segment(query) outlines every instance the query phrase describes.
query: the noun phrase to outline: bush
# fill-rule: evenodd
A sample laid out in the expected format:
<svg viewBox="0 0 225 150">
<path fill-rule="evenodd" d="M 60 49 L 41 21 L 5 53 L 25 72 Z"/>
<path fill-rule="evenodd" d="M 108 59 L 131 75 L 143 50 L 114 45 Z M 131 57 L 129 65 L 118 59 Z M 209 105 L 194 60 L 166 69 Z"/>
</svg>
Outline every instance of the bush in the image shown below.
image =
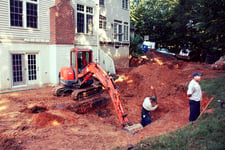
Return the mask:
<svg viewBox="0 0 225 150">
<path fill-rule="evenodd" d="M 135 55 L 135 53 L 139 53 L 138 54 L 142 53 L 141 46 L 143 42 L 144 41 L 142 36 L 138 35 L 135 35 L 135 37 L 131 37 L 130 40 L 130 52 L 129 50 L 130 55 Z"/>
</svg>

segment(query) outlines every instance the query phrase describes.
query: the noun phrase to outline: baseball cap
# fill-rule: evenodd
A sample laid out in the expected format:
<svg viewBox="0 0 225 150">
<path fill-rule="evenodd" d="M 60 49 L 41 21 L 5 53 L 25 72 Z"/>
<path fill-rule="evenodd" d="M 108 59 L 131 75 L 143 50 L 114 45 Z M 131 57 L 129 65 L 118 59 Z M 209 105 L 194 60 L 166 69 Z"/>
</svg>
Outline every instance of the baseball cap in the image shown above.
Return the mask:
<svg viewBox="0 0 225 150">
<path fill-rule="evenodd" d="M 198 72 L 194 72 L 192 75 L 193 77 L 198 76 L 202 76 L 202 74 Z"/>
</svg>

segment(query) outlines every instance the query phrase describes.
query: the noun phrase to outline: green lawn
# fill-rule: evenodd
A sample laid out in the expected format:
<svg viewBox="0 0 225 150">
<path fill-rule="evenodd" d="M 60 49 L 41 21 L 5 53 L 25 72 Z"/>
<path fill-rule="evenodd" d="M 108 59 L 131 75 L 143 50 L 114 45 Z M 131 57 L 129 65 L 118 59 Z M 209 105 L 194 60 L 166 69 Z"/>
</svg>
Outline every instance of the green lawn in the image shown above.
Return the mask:
<svg viewBox="0 0 225 150">
<path fill-rule="evenodd" d="M 218 100 L 225 102 L 225 78 L 218 78 L 214 79 L 209 79 L 201 81 L 200 83 L 203 91 L 205 91 L 208 97 L 214 96 L 215 97 L 208 107 L 209 109 L 211 108 L 215 110 L 214 113 L 205 113 L 193 124 L 188 124 L 183 128 L 176 131 L 176 132 L 165 135 L 152 138 L 145 139 L 141 141 L 137 145 L 133 145 L 132 150 L 147 150 L 152 149 L 161 150 L 163 149 L 172 150 L 224 150 L 225 148 L 225 108 L 221 108 L 221 104 Z M 127 149 L 127 146 L 122 148 L 114 148 L 117 149 Z"/>
</svg>

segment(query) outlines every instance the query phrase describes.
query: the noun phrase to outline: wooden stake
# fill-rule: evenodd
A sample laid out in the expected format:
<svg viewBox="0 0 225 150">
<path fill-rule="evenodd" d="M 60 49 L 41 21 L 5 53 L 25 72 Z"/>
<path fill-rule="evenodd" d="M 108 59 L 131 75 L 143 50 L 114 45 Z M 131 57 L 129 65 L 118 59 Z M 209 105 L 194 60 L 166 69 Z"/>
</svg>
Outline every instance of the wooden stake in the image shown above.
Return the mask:
<svg viewBox="0 0 225 150">
<path fill-rule="evenodd" d="M 202 116 L 203 112 L 204 113 L 208 106 L 215 97 L 211 97 L 209 101 L 205 107 L 200 114 L 198 118 Z"/>
</svg>

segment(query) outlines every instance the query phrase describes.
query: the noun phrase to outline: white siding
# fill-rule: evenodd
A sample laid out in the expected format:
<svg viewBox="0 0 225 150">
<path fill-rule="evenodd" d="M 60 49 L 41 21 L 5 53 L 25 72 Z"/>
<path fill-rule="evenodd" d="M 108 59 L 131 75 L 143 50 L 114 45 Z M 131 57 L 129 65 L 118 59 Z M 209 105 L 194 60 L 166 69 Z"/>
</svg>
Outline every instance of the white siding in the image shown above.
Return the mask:
<svg viewBox="0 0 225 150">
<path fill-rule="evenodd" d="M 51 45 L 49 48 L 50 52 L 47 58 L 48 58 L 49 66 L 49 76 L 50 78 L 48 82 L 50 83 L 57 84 L 59 80 L 58 81 L 58 77 L 60 70 L 60 68 L 67 66 L 70 66 L 70 49 L 73 48 L 73 45 Z"/>
<path fill-rule="evenodd" d="M 96 37 L 98 33 L 99 35 L 99 39 L 103 41 L 112 42 L 113 42 L 113 26 L 110 25 L 113 24 L 114 20 L 118 20 L 122 22 L 122 26 L 124 22 L 128 23 L 129 26 L 130 22 L 130 14 L 129 10 L 122 9 L 122 1 L 120 0 L 105 0 L 105 7 L 99 7 L 99 11 L 98 13 L 98 8 L 97 3 L 98 5 L 98 0 L 95 0 L 95 2 L 94 4 L 94 0 L 89 1 L 85 0 L 72 0 L 71 4 L 75 11 L 75 15 L 76 13 L 76 6 L 77 4 L 81 4 L 87 6 L 93 7 L 94 9 L 94 31 L 93 35 L 83 34 L 76 34 L 75 37 L 75 44 L 78 45 L 93 45 L 93 46 L 97 44 Z M 99 18 L 99 13 L 107 18 L 107 30 L 104 30 L 96 28 L 97 26 L 98 28 L 99 21 L 98 16 Z M 76 16 L 75 18 L 75 23 L 76 21 Z"/>
<path fill-rule="evenodd" d="M 12 80 L 11 53 L 21 53 L 37 52 L 38 56 L 37 60 L 39 69 L 38 70 L 38 84 L 53 83 L 53 84 L 58 82 L 58 74 L 61 67 L 65 66 L 69 66 L 69 51 L 74 45 L 49 45 L 50 37 L 50 19 L 49 8 L 55 5 L 55 0 L 39 0 L 38 16 L 39 20 L 38 29 L 26 28 L 10 27 L 10 8 L 9 4 L 10 0 L 0 0 L 0 65 L 1 63 L 0 72 L 0 91 L 3 89 L 8 89 L 12 88 Z M 113 34 L 113 26 L 110 25 L 115 20 L 121 20 L 119 21 L 130 23 L 129 18 L 129 10 L 122 10 L 122 0 L 105 0 L 105 7 L 98 7 L 98 0 L 70 0 L 76 14 L 76 4 L 82 4 L 94 8 L 94 30 L 93 35 L 81 34 L 75 34 L 75 47 L 78 48 L 88 48 L 93 50 L 94 61 L 99 62 L 102 67 L 107 71 L 110 71 L 111 73 L 115 73 L 115 69 L 113 61 L 119 58 L 124 58 L 128 61 L 129 50 L 129 46 L 123 46 L 117 49 L 113 45 L 107 46 L 102 46 L 98 45 L 98 40 L 102 38 L 107 39 L 106 41 L 113 42 L 112 32 Z M 99 24 L 99 13 L 107 17 L 108 26 L 107 30 L 98 30 Z M 25 86 L 29 86 L 33 85 L 33 81 L 30 85 L 28 81 Z M 124 64 L 126 65 L 126 61 Z"/>
<path fill-rule="evenodd" d="M 105 5 L 104 7 L 98 6 L 99 0 L 71 0 L 71 4 L 74 9 L 76 14 L 76 5 L 79 4 L 92 7 L 94 8 L 94 30 L 93 35 L 75 33 L 75 47 L 79 48 L 80 47 L 86 48 L 93 47 L 91 48 L 94 52 L 94 60 L 99 63 L 105 68 L 109 67 L 110 69 L 110 66 L 106 66 L 106 64 L 112 64 L 110 59 L 106 59 L 109 58 L 104 56 L 106 55 L 102 55 L 102 52 L 104 52 L 114 60 L 116 60 L 121 59 L 119 58 L 125 59 L 124 63 L 122 67 L 128 67 L 129 65 L 129 58 L 128 60 L 129 52 L 129 45 L 123 45 L 123 46 L 117 49 L 112 45 L 106 45 L 102 46 L 98 45 L 98 39 L 99 41 L 110 42 L 114 42 L 113 35 L 114 32 L 113 27 L 114 20 L 117 20 L 122 22 L 121 24 L 124 31 L 124 23 L 126 22 L 129 29 L 130 20 L 130 10 L 126 10 L 122 8 L 122 0 L 105 0 Z M 104 15 L 107 19 L 107 28 L 106 30 L 100 29 L 99 28 L 99 15 Z M 127 43 L 129 44 L 129 34 L 131 33 L 128 33 L 128 41 L 124 41 L 122 42 Z M 76 22 L 76 15 L 75 16 L 75 24 Z"/>
<path fill-rule="evenodd" d="M 0 44 L 0 65 L 1 63 L 0 72 L 0 91 L 3 89 L 8 89 L 12 88 L 12 86 L 13 78 L 12 80 L 11 54 L 24 53 L 30 53 L 34 52 L 38 55 L 37 62 L 38 71 L 37 69 L 38 81 L 39 82 L 34 84 L 43 84 L 50 83 L 54 84 L 58 83 L 58 75 L 61 67 L 68 66 L 69 66 L 70 61 L 69 57 L 70 49 L 73 48 L 73 45 L 50 45 L 46 44 L 46 45 L 42 44 L 38 45 L 30 44 Z M 30 86 L 33 85 L 28 82 L 27 82 L 26 86 Z"/>
<path fill-rule="evenodd" d="M 104 7 L 100 7 L 100 15 L 102 15 L 106 17 L 107 19 L 107 29 L 105 30 L 99 29 L 99 39 L 102 41 L 110 42 L 114 42 L 113 35 L 114 32 L 113 27 L 114 20 L 121 21 L 122 29 L 123 30 L 122 32 L 124 33 L 124 24 L 125 22 L 128 23 L 128 27 L 129 29 L 130 19 L 130 9 L 126 10 L 122 8 L 122 0 L 105 0 L 105 5 Z M 124 68 L 129 67 L 129 58 L 128 60 L 129 52 L 129 45 L 122 45 L 118 48 L 115 48 L 115 45 L 104 45 L 100 47 L 105 53 L 112 57 L 115 62 L 116 67 L 121 68 L 119 67 Z M 128 40 L 130 39 L 129 34 L 130 36 L 130 30 L 128 30 Z M 101 64 L 103 63 L 102 61 L 106 60 L 105 58 L 101 58 Z M 123 41 L 124 39 L 124 37 L 122 41 L 124 43 L 129 43 L 129 41 Z"/>
<path fill-rule="evenodd" d="M 0 74 L 1 72 L 0 81 L 0 89 L 8 89 L 12 87 L 13 78 L 12 75 L 12 66 L 11 61 L 12 63 L 11 54 L 23 53 L 24 54 L 29 53 L 33 53 L 33 52 L 38 55 L 37 59 L 37 63 L 38 71 L 37 69 L 38 82 L 40 83 L 36 83 L 34 84 L 49 83 L 49 61 L 48 63 L 49 57 L 49 50 L 48 52 L 49 47 L 46 43 L 46 45 L 42 44 L 43 45 L 26 44 L 22 44 L 16 43 L 18 44 L 0 44 L 0 63 L 3 67 L 0 68 Z M 26 85 L 28 86 L 30 85 L 28 81 Z"/>
<path fill-rule="evenodd" d="M 122 22 L 122 26 L 124 22 L 128 23 L 129 26 L 130 22 L 130 11 L 128 10 L 122 9 L 122 0 L 105 0 L 105 5 L 104 7 L 100 7 L 100 15 L 102 15 L 106 17 L 107 19 L 107 30 L 101 30 L 101 28 L 99 32 L 100 36 L 99 38 L 105 41 L 113 41 L 113 26 L 114 20 L 117 20 Z M 128 37 L 129 39 L 129 36 Z"/>
<path fill-rule="evenodd" d="M 39 11 L 38 16 L 39 21 L 38 25 L 38 29 L 27 28 L 19 27 L 11 27 L 10 24 L 10 7 L 9 0 L 1 0 L 0 3 L 0 17 L 1 15 L 0 24 L 0 41 L 7 42 L 19 42 L 30 41 L 47 42 L 50 40 L 49 25 L 49 8 L 53 6 L 54 4 L 54 0 L 46 0 L 48 1 L 39 0 L 38 11 Z"/>
</svg>

